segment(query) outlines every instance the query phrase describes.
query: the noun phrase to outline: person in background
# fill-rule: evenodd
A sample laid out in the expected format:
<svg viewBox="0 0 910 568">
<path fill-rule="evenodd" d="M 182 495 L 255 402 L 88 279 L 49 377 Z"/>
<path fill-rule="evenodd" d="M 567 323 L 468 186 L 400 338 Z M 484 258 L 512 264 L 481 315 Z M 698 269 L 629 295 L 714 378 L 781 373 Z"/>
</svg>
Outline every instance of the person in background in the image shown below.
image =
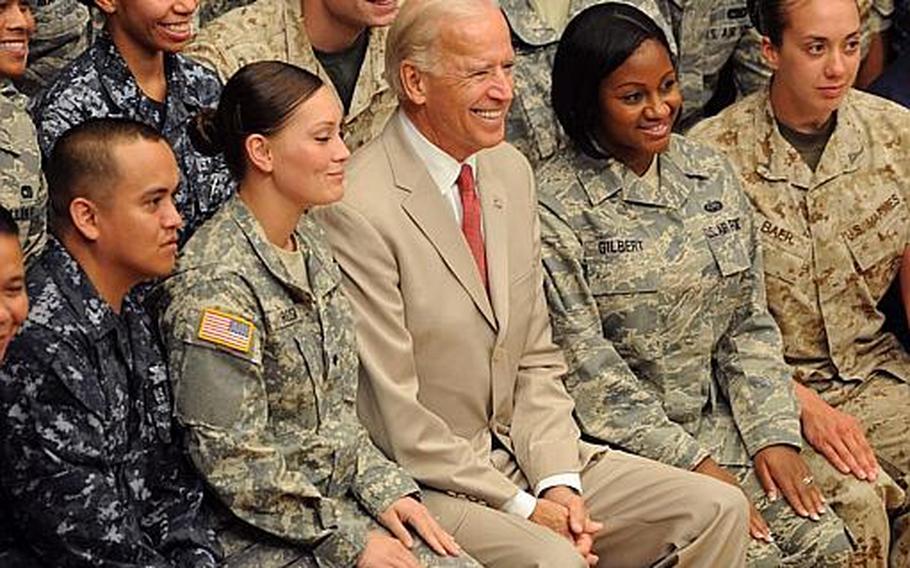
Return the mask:
<svg viewBox="0 0 910 568">
<path fill-rule="evenodd" d="M 354 308 L 361 368 L 358 410 L 374 441 L 424 487 L 423 502 L 468 553 L 486 567 L 541 566 L 648 566 L 658 564 L 741 566 L 747 540 L 745 499 L 739 491 L 718 481 L 583 442 L 572 417 L 573 405 L 561 382 L 566 367 L 559 349 L 552 343 L 542 285 L 534 177 L 526 158 L 502 140 L 512 93 L 513 54 L 507 24 L 496 2 L 488 0 L 407 0 L 390 31 L 385 70 L 402 106 L 378 137 L 355 155 L 347 171 L 352 184 L 341 202 L 313 211 L 325 226 L 342 271 L 345 290 Z"/>
<path fill-rule="evenodd" d="M 208 568 L 216 566 L 220 555 L 214 536 L 201 519 L 202 488 L 176 442 L 166 362 L 149 317 L 129 294 L 137 284 L 167 275 L 174 266 L 181 219 L 171 200 L 181 181 L 174 154 L 161 134 L 147 125 L 124 119 L 92 119 L 62 135 L 48 161 L 52 238 L 27 272 L 28 294 L 34 303 L 28 319 L 10 346 L 0 374 L 0 481 L 10 506 L 3 512 L 12 519 L 17 542 L 50 566 L 152 566 L 158 568 Z"/>
<path fill-rule="evenodd" d="M 228 81 L 217 109 L 198 118 L 199 136 L 209 151 L 223 151 L 239 185 L 239 193 L 197 232 L 182 251 L 177 271 L 154 292 L 163 336 L 168 347 L 176 393 L 177 416 L 186 428 L 189 452 L 199 472 L 235 516 L 302 554 L 311 550 L 320 565 L 478 568 L 419 502 L 420 490 L 409 476 L 374 447 L 356 415 L 358 359 L 350 310 L 341 289 L 339 272 L 319 224 L 306 212 L 314 206 L 330 203 L 342 197 L 348 151 L 339 135 L 343 113 L 331 89 L 312 73 L 284 62 L 266 61 L 244 66 Z"/>
<path fill-rule="evenodd" d="M 25 320 L 28 312 L 28 297 L 26 292 L 24 255 L 19 240 L 19 228 L 11 213 L 0 204 L 0 365 L 5 357 L 7 348 Z M 31 568 L 37 561 L 18 545 L 12 528 L 14 524 L 9 516 L 10 505 L 0 484 L 0 562 L 0 566 L 7 568 Z"/>
<path fill-rule="evenodd" d="M 571 21 L 557 51 L 553 75 L 553 107 L 575 147 L 538 169 L 545 283 L 555 338 L 565 351 L 571 368 L 565 383 L 576 402 L 576 416 L 586 436 L 668 464 L 708 475 L 742 488 L 753 505 L 748 566 L 845 566 L 850 559 L 851 545 L 840 519 L 823 505 L 823 489 L 815 484 L 810 466 L 830 467 L 822 457 L 801 456 L 800 422 L 788 368 L 782 359 L 780 333 L 766 306 L 762 260 L 750 206 L 728 161 L 716 150 L 671 132 L 683 102 L 667 40 L 654 21 L 637 9 L 613 2 L 588 9 Z M 887 517 L 871 491 L 871 508 L 887 526 Z M 840 476 L 850 490 L 852 477 Z"/>
<path fill-rule="evenodd" d="M 860 62 L 860 17 L 855 0 L 758 0 L 756 26 L 763 33 L 763 53 L 775 70 L 770 86 L 699 125 L 692 135 L 720 148 L 732 162 L 755 211 L 759 235 L 765 255 L 765 282 L 769 307 L 782 332 L 785 360 L 792 368 L 805 439 L 841 472 L 852 475 L 878 493 L 881 487 L 877 481 L 884 469 L 905 489 L 910 475 L 910 355 L 884 327 L 885 318 L 877 305 L 898 277 L 903 287 L 905 310 L 910 306 L 910 195 L 906 181 L 910 175 L 910 112 L 897 104 L 851 88 Z M 894 567 L 910 565 L 910 530 L 905 497 L 892 491 L 881 494 L 882 505 L 894 510 L 891 562 Z M 864 526 L 852 526 L 863 518 L 841 514 L 863 546 L 887 555 L 889 526 L 873 525 L 878 517 L 865 519 Z M 823 487 L 837 482 L 816 472 L 816 480 Z"/>
<path fill-rule="evenodd" d="M 44 246 L 46 229 L 47 190 L 41 170 L 40 152 L 37 145 L 35 128 L 26 110 L 27 98 L 16 90 L 13 80 L 21 77 L 25 71 L 29 48 L 29 41 L 36 28 L 30 5 L 26 0 L 0 0 L 0 41 L 4 46 L 0 51 L 0 204 L 7 208 L 19 225 L 19 234 L 26 261 L 36 256 Z"/>
<path fill-rule="evenodd" d="M 344 112 L 343 134 L 347 145 L 353 151 L 374 137 L 378 135 L 397 103 L 384 78 L 384 50 L 387 27 L 398 13 L 398 0 L 258 0 L 247 6 L 233 10 L 213 22 L 200 32 L 187 50 L 187 54 L 214 69 L 225 80 L 245 64 L 262 60 L 279 60 L 299 66 L 317 75 L 334 90 L 342 103 Z"/>
<path fill-rule="evenodd" d="M 89 47 L 91 34 L 90 15 L 88 7 L 75 0 L 30 0 L 37 28 L 30 45 L 28 67 L 23 75 L 16 82 L 17 89 L 29 97 L 36 97 L 41 91 L 49 86 L 63 68 Z"/>
<path fill-rule="evenodd" d="M 59 73 L 56 80 L 33 105 L 32 110 L 42 154 L 47 160 L 57 138 L 70 128 L 90 118 L 112 116 L 134 119 L 149 125 L 161 132 L 173 147 L 178 160 L 182 180 L 175 201 L 184 221 L 181 236 L 181 243 L 233 193 L 230 175 L 222 159 L 203 156 L 192 147 L 187 126 L 198 111 L 216 105 L 222 86 L 213 72 L 179 53 L 192 37 L 192 22 L 197 0 L 94 0 L 93 5 L 103 14 L 105 26 L 90 48 Z"/>
</svg>

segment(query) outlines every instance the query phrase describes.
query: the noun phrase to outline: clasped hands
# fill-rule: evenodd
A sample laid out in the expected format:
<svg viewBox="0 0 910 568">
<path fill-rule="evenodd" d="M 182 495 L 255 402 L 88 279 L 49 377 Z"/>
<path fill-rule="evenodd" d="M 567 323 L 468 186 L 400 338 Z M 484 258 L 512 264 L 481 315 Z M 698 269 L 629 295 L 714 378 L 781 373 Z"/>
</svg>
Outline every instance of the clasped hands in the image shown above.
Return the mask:
<svg viewBox="0 0 910 568">
<path fill-rule="evenodd" d="M 546 490 L 538 497 L 536 506 L 529 519 L 560 534 L 572 542 L 579 553 L 586 561 L 589 566 L 595 566 L 599 559 L 592 551 L 595 533 L 603 528 L 603 523 L 592 521 L 589 516 L 582 497 L 569 487 L 563 486 L 556 486 Z"/>
</svg>

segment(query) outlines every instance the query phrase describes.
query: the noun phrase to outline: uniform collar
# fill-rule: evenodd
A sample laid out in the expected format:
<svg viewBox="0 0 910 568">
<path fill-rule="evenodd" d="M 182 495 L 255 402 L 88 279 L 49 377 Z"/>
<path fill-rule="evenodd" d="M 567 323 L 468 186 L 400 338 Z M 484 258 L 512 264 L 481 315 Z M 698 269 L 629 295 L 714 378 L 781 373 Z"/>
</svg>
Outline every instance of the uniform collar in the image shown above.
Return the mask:
<svg viewBox="0 0 910 568">
<path fill-rule="evenodd" d="M 837 124 L 826 146 L 815 172 L 813 173 L 797 151 L 781 134 L 774 116 L 768 87 L 758 102 L 758 111 L 754 115 L 753 129 L 756 134 L 755 159 L 758 174 L 771 181 L 787 181 L 804 189 L 810 189 L 844 173 L 856 170 L 859 166 L 859 161 L 864 152 L 862 143 L 863 137 L 853 105 L 853 91 L 848 92 L 838 109 Z"/>
<path fill-rule="evenodd" d="M 660 183 L 655 186 L 642 180 L 624 165 L 615 160 L 597 160 L 586 156 L 580 155 L 576 164 L 577 178 L 592 205 L 597 205 L 617 192 L 622 191 L 621 198 L 627 202 L 677 209 L 686 201 L 692 185 L 687 178 L 708 178 L 708 173 L 693 156 L 689 155 L 677 135 L 673 133 L 668 150 L 656 157 Z"/>
<path fill-rule="evenodd" d="M 55 237 L 49 234 L 45 250 L 38 262 L 50 276 L 62 296 L 77 315 L 77 323 L 86 335 L 95 340 L 100 340 L 118 327 L 120 318 L 113 309 L 98 293 L 86 274 L 78 263 Z M 121 313 L 133 309 L 129 296 L 124 298 Z"/>
<path fill-rule="evenodd" d="M 326 295 L 334 288 L 340 284 L 340 273 L 332 258 L 327 246 L 320 246 L 321 242 L 326 242 L 321 227 L 308 215 L 302 215 L 294 232 L 297 245 L 305 257 L 309 288 L 306 283 L 297 282 L 290 274 L 281 258 L 274 249 L 274 245 L 269 241 L 257 219 L 238 195 L 234 195 L 223 207 L 239 228 L 263 264 L 270 273 L 294 292 L 298 298 L 306 298 L 312 295 L 319 297 Z"/>
<path fill-rule="evenodd" d="M 97 70 L 103 88 L 119 108 L 137 108 L 146 97 L 106 29 L 102 30 L 92 47 L 92 60 Z M 170 107 L 177 104 L 185 104 L 199 109 L 204 106 L 186 80 L 185 62 L 177 54 L 164 53 L 164 60 L 167 91 L 164 104 Z M 175 113 L 169 107 L 165 116 L 181 116 L 186 113 Z"/>
</svg>

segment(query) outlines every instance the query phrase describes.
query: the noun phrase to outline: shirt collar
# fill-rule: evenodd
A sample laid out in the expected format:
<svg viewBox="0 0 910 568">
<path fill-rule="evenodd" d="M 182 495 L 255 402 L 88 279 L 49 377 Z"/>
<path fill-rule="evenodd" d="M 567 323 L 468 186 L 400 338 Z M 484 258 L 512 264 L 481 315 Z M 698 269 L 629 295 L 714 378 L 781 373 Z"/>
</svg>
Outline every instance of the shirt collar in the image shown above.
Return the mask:
<svg viewBox="0 0 910 568">
<path fill-rule="evenodd" d="M 401 121 L 405 137 L 427 169 L 432 179 L 442 194 L 448 193 L 455 184 L 459 175 L 463 164 L 470 165 L 476 179 L 477 174 L 476 153 L 468 157 L 464 162 L 460 163 L 426 138 L 417 128 L 404 112 L 398 112 Z"/>
</svg>

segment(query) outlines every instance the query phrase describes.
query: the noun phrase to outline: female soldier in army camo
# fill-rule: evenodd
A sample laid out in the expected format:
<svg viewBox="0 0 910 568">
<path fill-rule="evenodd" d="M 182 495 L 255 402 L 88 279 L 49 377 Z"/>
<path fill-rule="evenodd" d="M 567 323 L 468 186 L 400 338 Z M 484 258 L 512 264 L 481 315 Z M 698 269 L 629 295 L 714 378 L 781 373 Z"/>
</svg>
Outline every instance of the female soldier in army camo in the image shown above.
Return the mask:
<svg viewBox="0 0 910 568">
<path fill-rule="evenodd" d="M 556 52 L 551 96 L 557 117 L 575 147 L 545 164 L 539 172 L 543 257 L 546 288 L 555 338 L 565 350 L 570 368 L 565 384 L 576 400 L 576 416 L 585 435 L 653 459 L 708 475 L 742 488 L 753 503 L 750 528 L 753 539 L 746 558 L 750 566 L 843 566 L 850 558 L 850 545 L 839 517 L 825 510 L 821 494 L 800 454 L 800 427 L 788 371 L 780 355 L 780 335 L 765 305 L 761 260 L 749 206 L 727 161 L 718 153 L 671 132 L 682 102 L 667 41 L 661 30 L 643 12 L 623 4 L 611 3 L 586 9 L 569 24 Z"/>
<path fill-rule="evenodd" d="M 910 476 L 910 354 L 886 328 L 886 318 L 878 304 L 900 274 L 905 311 L 910 312 L 910 112 L 894 103 L 851 89 L 859 64 L 860 19 L 855 0 L 761 0 L 754 3 L 756 23 L 764 35 L 762 51 L 775 70 L 770 87 L 743 100 L 694 130 L 693 135 L 715 144 L 729 157 L 757 214 L 756 221 L 766 257 L 765 270 L 769 309 L 782 330 L 785 360 L 792 366 L 806 440 L 836 467 L 870 490 L 883 468 L 905 487 Z M 905 501 L 895 521 L 891 560 L 893 566 L 910 566 L 910 515 Z M 888 525 L 884 522 L 877 541 L 866 538 L 866 547 L 888 553 Z"/>
<path fill-rule="evenodd" d="M 12 82 L 24 74 L 29 50 L 29 39 L 36 29 L 29 2 L 25 0 L 0 0 L 0 42 L 3 46 L 0 50 L 0 204 L 8 208 L 19 225 L 19 235 L 27 260 L 34 258 L 43 247 L 46 239 L 46 223 L 47 191 L 42 171 L 35 129 L 26 111 L 27 98 L 17 91 Z"/>
<path fill-rule="evenodd" d="M 340 137 L 341 109 L 335 97 L 317 76 L 289 64 L 273 61 L 250 64 L 239 71 L 226 84 L 217 112 L 201 116 L 197 125 L 201 146 L 223 150 L 240 191 L 190 239 L 181 256 L 176 274 L 160 288 L 161 329 L 170 349 L 178 417 L 187 428 L 190 456 L 210 486 L 237 517 L 262 530 L 313 552 L 322 565 L 416 567 L 420 565 L 477 567 L 468 556 L 457 557 L 459 548 L 417 499 L 416 482 L 375 448 L 355 414 L 358 362 L 351 315 L 340 286 L 340 275 L 322 231 L 306 210 L 341 199 L 348 151 Z M 409 523 L 424 540 L 412 539 L 404 525 Z"/>
</svg>

